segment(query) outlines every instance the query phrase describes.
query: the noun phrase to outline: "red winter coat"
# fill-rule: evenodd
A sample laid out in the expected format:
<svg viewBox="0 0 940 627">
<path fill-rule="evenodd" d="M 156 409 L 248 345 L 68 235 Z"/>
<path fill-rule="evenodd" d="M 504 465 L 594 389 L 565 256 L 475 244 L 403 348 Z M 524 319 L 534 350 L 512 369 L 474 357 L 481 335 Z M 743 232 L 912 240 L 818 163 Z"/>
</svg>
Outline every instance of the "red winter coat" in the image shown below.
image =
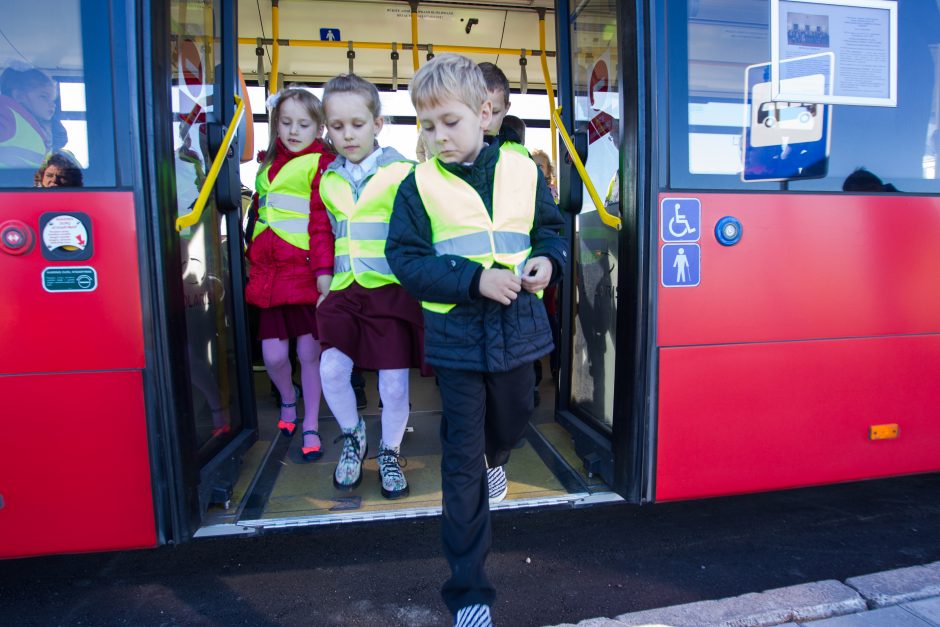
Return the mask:
<svg viewBox="0 0 940 627">
<path fill-rule="evenodd" d="M 334 239 L 329 217 L 319 193 L 319 183 L 322 174 L 335 157 L 327 151 L 326 145 L 318 140 L 306 149 L 298 153 L 291 152 L 278 139 L 275 146 L 276 154 L 268 172 L 269 182 L 273 180 L 282 166 L 294 157 L 315 152 L 321 153 L 316 172 L 311 182 L 310 215 L 308 227 L 309 251 L 299 248 L 283 240 L 271 229 L 264 230 L 258 237 L 253 239 L 253 233 L 258 213 L 258 199 L 256 193 L 250 212 L 247 257 L 250 263 L 249 278 L 246 288 L 246 299 L 248 303 L 264 308 L 293 304 L 316 304 L 319 294 L 316 284 L 316 277 L 333 273 Z"/>
</svg>

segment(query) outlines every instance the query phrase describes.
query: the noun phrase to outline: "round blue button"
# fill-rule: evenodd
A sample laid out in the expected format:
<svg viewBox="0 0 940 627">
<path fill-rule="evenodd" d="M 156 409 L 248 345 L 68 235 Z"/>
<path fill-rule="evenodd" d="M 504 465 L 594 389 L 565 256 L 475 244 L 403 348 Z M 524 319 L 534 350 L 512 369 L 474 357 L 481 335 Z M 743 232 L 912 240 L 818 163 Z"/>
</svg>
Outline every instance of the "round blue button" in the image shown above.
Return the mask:
<svg viewBox="0 0 940 627">
<path fill-rule="evenodd" d="M 731 246 L 735 244 L 740 240 L 742 233 L 742 227 L 740 221 L 734 217 L 730 216 L 725 216 L 718 220 L 715 229 L 715 235 L 718 242 L 725 246 Z"/>
</svg>

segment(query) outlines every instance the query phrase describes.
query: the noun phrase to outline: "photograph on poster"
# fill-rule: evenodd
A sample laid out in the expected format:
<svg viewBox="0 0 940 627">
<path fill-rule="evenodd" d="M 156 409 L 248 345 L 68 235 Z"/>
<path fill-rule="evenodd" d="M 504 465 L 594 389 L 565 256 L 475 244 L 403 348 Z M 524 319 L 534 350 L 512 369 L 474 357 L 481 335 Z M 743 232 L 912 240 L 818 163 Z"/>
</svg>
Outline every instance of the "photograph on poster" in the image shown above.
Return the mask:
<svg viewBox="0 0 940 627">
<path fill-rule="evenodd" d="M 814 95 L 792 91 L 793 83 L 787 84 L 783 62 L 793 57 L 804 56 L 823 48 L 834 54 L 833 86 L 831 92 L 824 96 L 815 95 L 818 103 L 872 106 L 897 106 L 897 2 L 885 0 L 771 0 L 771 80 L 773 101 L 806 101 Z"/>
</svg>

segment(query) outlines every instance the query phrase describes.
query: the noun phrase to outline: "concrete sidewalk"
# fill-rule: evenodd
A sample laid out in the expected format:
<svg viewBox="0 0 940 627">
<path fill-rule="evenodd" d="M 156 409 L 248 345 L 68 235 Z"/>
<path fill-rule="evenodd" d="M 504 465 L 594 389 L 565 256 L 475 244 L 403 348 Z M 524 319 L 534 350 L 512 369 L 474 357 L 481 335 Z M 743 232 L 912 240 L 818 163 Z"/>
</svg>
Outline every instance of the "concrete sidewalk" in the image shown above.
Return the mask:
<svg viewBox="0 0 940 627">
<path fill-rule="evenodd" d="M 578 626 L 603 627 L 650 626 L 689 627 L 748 627 L 782 625 L 789 627 L 805 625 L 812 627 L 940 627 L 940 561 L 929 564 L 848 578 L 843 582 L 829 580 L 786 587 L 712 601 L 704 601 L 626 614 L 610 618 L 596 618 L 579 621 Z"/>
</svg>

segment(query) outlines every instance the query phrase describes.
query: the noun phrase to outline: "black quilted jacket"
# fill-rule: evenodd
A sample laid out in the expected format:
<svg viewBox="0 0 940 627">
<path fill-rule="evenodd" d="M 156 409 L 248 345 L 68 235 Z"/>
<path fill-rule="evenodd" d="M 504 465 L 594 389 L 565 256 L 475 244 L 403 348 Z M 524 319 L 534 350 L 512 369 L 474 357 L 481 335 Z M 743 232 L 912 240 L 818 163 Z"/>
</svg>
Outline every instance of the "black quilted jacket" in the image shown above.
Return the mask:
<svg viewBox="0 0 940 627">
<path fill-rule="evenodd" d="M 458 304 L 448 314 L 424 311 L 426 360 L 432 365 L 473 371 L 504 372 L 541 357 L 550 352 L 553 346 L 551 333 L 544 305 L 536 296 L 523 290 L 515 301 L 506 307 L 479 294 L 478 285 L 482 265 L 461 257 L 449 255 L 438 256 L 433 249 L 430 223 L 411 173 L 401 184 L 395 201 L 386 248 L 386 256 L 393 271 L 405 289 L 419 300 Z M 553 264 L 553 282 L 559 279 L 568 257 L 567 246 L 560 232 L 563 225 L 562 217 L 540 172 L 538 172 L 535 223 L 531 232 L 532 256 L 546 256 Z M 447 168 L 477 190 L 491 216 L 494 174 L 499 152 L 496 143 L 485 147 L 472 165 L 444 164 Z"/>
</svg>

